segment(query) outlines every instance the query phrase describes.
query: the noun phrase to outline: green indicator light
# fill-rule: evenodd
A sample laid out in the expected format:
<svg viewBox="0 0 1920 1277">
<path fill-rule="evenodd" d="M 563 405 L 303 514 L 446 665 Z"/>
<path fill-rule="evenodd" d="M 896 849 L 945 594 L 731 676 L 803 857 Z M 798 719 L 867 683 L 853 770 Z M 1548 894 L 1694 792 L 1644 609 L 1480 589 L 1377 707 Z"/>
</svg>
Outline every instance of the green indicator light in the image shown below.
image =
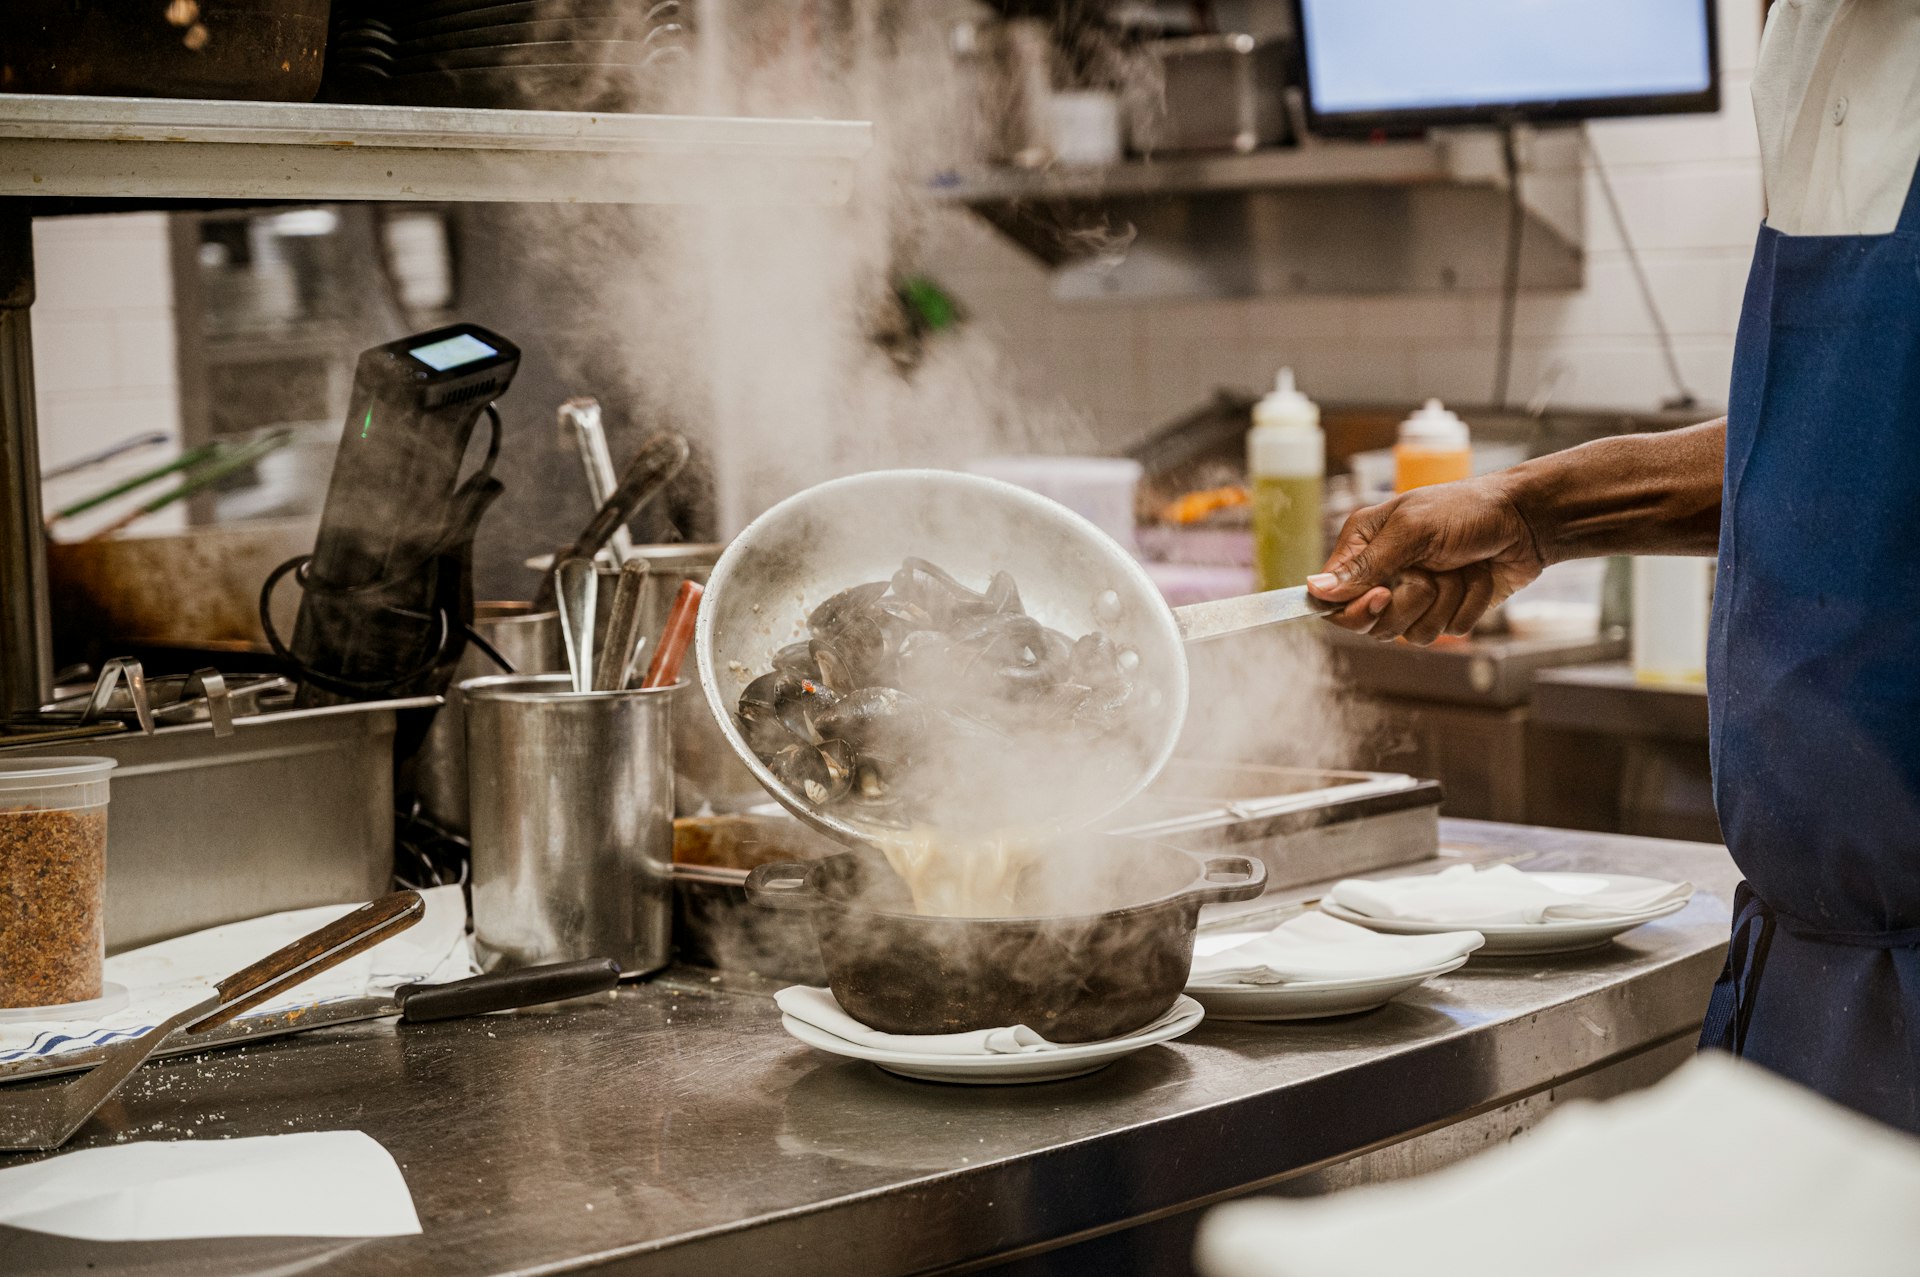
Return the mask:
<svg viewBox="0 0 1920 1277">
<path fill-rule="evenodd" d="M 370 405 L 366 412 L 360 437 L 364 440 L 368 437 L 372 422 L 372 409 Z"/>
</svg>

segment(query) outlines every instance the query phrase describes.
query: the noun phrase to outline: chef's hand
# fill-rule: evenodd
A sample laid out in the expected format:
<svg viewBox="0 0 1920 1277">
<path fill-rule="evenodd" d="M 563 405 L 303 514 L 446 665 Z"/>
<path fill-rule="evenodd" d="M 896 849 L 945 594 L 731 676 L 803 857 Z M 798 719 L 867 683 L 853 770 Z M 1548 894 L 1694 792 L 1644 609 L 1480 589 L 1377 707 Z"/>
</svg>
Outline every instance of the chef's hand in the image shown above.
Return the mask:
<svg viewBox="0 0 1920 1277">
<path fill-rule="evenodd" d="M 1309 592 L 1321 599 L 1346 605 L 1328 616 L 1336 626 L 1384 640 L 1402 637 L 1424 646 L 1444 634 L 1466 635 L 1485 612 L 1537 577 L 1545 565 L 1532 530 L 1507 491 L 1501 476 L 1492 476 L 1416 489 L 1350 515 L 1322 573 L 1308 578 Z"/>
</svg>

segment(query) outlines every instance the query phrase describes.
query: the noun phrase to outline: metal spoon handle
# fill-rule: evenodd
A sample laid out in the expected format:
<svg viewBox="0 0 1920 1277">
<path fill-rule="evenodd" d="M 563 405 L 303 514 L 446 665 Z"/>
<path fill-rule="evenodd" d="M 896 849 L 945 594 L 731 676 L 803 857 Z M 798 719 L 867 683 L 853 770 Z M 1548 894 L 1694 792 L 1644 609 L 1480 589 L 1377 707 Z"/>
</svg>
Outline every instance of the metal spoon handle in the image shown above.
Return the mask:
<svg viewBox="0 0 1920 1277">
<path fill-rule="evenodd" d="M 600 403 L 590 397 L 575 397 L 565 401 L 557 411 L 563 435 L 569 435 L 580 457 L 590 498 L 598 509 L 616 492 L 617 480 L 604 428 Z M 633 544 L 629 532 L 622 526 L 615 529 L 607 543 L 616 565 L 623 565 L 633 557 Z"/>
<path fill-rule="evenodd" d="M 687 439 L 675 432 L 662 430 L 656 433 L 643 443 L 620 483 L 573 545 L 562 554 L 592 559 L 617 528 L 626 524 L 676 476 L 687 462 L 691 451 Z"/>
<path fill-rule="evenodd" d="M 637 652 L 641 619 L 641 606 L 644 589 L 650 570 L 650 563 L 644 559 L 632 559 L 623 564 L 618 579 L 601 649 L 595 667 L 593 688 L 597 691 L 620 691 L 626 687 Z"/>
<path fill-rule="evenodd" d="M 553 573 L 564 642 L 573 691 L 583 693 L 592 690 L 594 638 L 598 588 L 597 571 L 590 558 L 568 557 L 561 560 Z"/>
</svg>

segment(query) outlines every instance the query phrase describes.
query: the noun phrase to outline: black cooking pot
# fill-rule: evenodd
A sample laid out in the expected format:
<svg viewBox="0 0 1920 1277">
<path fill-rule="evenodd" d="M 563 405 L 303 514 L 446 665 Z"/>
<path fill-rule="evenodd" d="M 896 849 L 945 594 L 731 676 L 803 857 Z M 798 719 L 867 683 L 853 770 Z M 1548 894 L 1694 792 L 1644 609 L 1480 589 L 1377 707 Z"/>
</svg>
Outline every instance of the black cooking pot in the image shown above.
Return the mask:
<svg viewBox="0 0 1920 1277">
<path fill-rule="evenodd" d="M 944 1034 L 1024 1023 L 1056 1043 L 1089 1042 L 1130 1033 L 1167 1012 L 1188 979 L 1198 909 L 1205 903 L 1249 899 L 1262 893 L 1267 872 L 1259 860 L 1242 856 L 1197 854 L 1125 838 L 1107 838 L 1045 861 L 1055 897 L 1081 900 L 1079 910 L 1008 918 L 929 917 L 915 913 L 906 886 L 877 853 L 845 852 L 813 862 L 762 865 L 748 874 L 747 893 L 758 905 L 809 910 L 829 986 L 845 1012 L 872 1028 L 898 1034 Z"/>
</svg>

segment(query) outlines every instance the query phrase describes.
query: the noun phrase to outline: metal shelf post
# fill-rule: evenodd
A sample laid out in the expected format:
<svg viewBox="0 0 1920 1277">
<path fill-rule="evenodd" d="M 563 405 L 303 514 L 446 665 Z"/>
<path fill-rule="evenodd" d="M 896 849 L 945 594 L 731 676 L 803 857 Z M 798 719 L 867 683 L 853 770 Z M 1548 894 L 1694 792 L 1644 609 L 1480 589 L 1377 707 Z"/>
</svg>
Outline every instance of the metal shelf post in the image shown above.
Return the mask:
<svg viewBox="0 0 1920 1277">
<path fill-rule="evenodd" d="M 0 200 L 0 715 L 35 711 L 50 697 L 52 677 L 50 622 L 29 312 L 35 296 L 31 215 L 24 199 Z"/>
</svg>

